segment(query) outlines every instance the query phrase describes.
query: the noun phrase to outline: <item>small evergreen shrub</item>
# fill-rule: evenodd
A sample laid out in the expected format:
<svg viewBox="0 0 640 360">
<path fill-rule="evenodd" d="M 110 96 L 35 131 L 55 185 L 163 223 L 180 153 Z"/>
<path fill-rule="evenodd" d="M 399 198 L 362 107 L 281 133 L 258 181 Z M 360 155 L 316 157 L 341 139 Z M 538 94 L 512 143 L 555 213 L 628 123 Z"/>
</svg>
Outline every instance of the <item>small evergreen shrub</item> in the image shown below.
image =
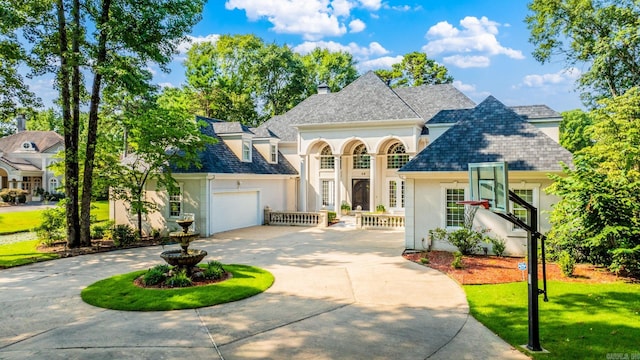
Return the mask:
<svg viewBox="0 0 640 360">
<path fill-rule="evenodd" d="M 558 264 L 564 276 L 568 277 L 572 277 L 575 267 L 575 260 L 573 256 L 567 251 L 561 251 L 558 256 Z"/>
<path fill-rule="evenodd" d="M 430 261 L 428 257 L 422 257 L 424 258 L 420 258 L 420 262 L 423 264 L 429 264 Z"/>
<path fill-rule="evenodd" d="M 455 253 L 454 251 L 454 259 L 452 262 L 451 266 L 456 269 L 463 269 L 464 267 L 462 260 L 463 255 L 460 251 L 456 251 Z"/>
<path fill-rule="evenodd" d="M 183 269 L 179 271 L 178 271 L 169 278 L 168 278 L 166 282 L 167 286 L 172 287 L 187 287 L 192 285 L 192 281 L 189 277 L 186 272 L 187 271 Z"/>
<path fill-rule="evenodd" d="M 485 231 L 478 231 L 466 228 L 462 228 L 449 232 L 441 228 L 437 228 L 429 231 L 429 235 L 432 240 L 446 241 L 457 247 L 460 252 L 464 255 L 470 255 L 480 250 L 482 241 L 483 241 Z"/>
<path fill-rule="evenodd" d="M 376 212 L 379 213 L 385 213 L 386 209 L 384 205 L 380 204 L 376 206 Z"/>
<path fill-rule="evenodd" d="M 134 228 L 124 224 L 120 224 L 115 226 L 112 231 L 112 235 L 115 246 L 127 246 L 135 243 L 138 239 L 138 235 Z"/>
<path fill-rule="evenodd" d="M 495 255 L 499 257 L 503 256 L 504 253 L 506 248 L 506 242 L 503 238 L 497 237 L 489 237 L 488 236 L 487 241 L 492 244 L 492 248 Z"/>
<path fill-rule="evenodd" d="M 216 280 L 218 279 L 222 279 L 225 273 L 225 271 L 221 263 L 215 260 L 213 261 L 208 262 L 203 272 L 206 279 Z"/>
<path fill-rule="evenodd" d="M 34 229 L 40 242 L 46 246 L 51 246 L 54 242 L 62 240 L 65 238 L 65 225 L 66 227 L 65 209 L 61 205 L 53 208 L 47 209 L 42 212 L 42 219 L 40 225 Z"/>
<path fill-rule="evenodd" d="M 143 278 L 143 283 L 148 286 L 151 286 L 159 284 L 165 280 L 165 275 L 169 270 L 169 266 L 165 265 L 158 265 L 148 270 L 145 274 Z"/>
<path fill-rule="evenodd" d="M 328 218 L 328 222 L 331 223 L 336 220 L 337 215 L 335 211 L 328 211 L 327 214 Z"/>
</svg>

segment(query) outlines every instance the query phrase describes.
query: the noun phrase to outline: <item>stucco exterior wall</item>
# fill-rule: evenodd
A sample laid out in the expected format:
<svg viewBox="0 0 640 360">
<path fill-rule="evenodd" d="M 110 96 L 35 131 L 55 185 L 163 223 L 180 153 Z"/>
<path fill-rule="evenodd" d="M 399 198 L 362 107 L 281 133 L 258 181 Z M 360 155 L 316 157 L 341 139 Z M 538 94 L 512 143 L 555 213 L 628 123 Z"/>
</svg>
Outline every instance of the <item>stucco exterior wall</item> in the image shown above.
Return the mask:
<svg viewBox="0 0 640 360">
<path fill-rule="evenodd" d="M 436 179 L 423 178 L 419 179 L 407 179 L 407 201 L 405 245 L 409 249 L 415 249 L 422 250 L 430 248 L 435 250 L 456 251 L 455 247 L 445 242 L 432 241 L 428 235 L 431 229 L 446 227 L 445 211 L 446 189 L 461 188 L 465 189 L 465 198 L 469 197 L 467 173 L 450 173 L 446 175 L 440 173 Z M 510 174 L 510 189 L 534 189 L 534 203 L 538 208 L 538 219 L 540 232 L 544 233 L 550 230 L 549 216 L 548 212 L 558 199 L 554 196 L 546 194 L 544 189 L 552 183 L 544 174 L 532 174 L 524 172 Z M 514 230 L 512 224 L 487 210 L 478 209 L 473 226 L 490 229 L 490 235 L 499 236 L 507 241 L 506 254 L 511 255 L 526 255 L 526 232 L 522 230 Z M 491 251 L 491 247 L 488 243 L 483 245 Z"/>
</svg>

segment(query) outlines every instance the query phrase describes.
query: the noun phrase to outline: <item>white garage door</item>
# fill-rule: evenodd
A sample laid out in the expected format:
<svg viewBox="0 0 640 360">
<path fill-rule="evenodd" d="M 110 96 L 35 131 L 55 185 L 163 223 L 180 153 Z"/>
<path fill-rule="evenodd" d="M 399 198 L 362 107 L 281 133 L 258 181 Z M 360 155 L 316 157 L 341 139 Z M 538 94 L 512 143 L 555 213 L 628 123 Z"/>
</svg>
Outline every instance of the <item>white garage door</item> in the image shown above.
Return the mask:
<svg viewBox="0 0 640 360">
<path fill-rule="evenodd" d="M 213 195 L 212 208 L 212 216 L 211 221 L 213 233 L 246 227 L 260 225 L 259 212 L 259 200 L 258 191 L 252 192 L 243 192 L 217 193 Z"/>
</svg>

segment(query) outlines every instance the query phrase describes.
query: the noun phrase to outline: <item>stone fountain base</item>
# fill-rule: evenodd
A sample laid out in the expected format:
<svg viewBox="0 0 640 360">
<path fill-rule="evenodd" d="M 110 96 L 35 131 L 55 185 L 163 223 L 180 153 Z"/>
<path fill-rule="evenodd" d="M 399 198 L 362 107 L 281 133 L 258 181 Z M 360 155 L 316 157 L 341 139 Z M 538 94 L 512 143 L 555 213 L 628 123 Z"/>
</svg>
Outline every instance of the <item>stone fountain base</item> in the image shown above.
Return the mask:
<svg viewBox="0 0 640 360">
<path fill-rule="evenodd" d="M 189 269 L 197 264 L 207 255 L 207 251 L 196 249 L 190 249 L 185 253 L 181 250 L 168 250 L 161 253 L 160 255 L 169 265 L 176 266 Z"/>
</svg>

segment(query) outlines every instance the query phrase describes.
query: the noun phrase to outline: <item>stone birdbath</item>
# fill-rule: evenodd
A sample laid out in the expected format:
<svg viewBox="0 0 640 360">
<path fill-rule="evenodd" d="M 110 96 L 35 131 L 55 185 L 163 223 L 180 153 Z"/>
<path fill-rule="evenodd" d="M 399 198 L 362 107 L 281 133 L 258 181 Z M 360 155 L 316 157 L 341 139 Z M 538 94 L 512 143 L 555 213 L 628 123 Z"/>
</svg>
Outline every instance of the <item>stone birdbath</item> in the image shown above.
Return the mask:
<svg viewBox="0 0 640 360">
<path fill-rule="evenodd" d="M 177 220 L 176 223 L 182 227 L 183 231 L 169 233 L 169 237 L 176 242 L 180 244 L 182 250 L 168 250 L 161 253 L 160 256 L 169 264 L 181 269 L 185 269 L 188 275 L 191 275 L 193 267 L 201 261 L 207 254 L 205 250 L 189 249 L 190 242 L 199 236 L 199 233 L 191 232 L 189 231 L 189 227 L 193 223 L 193 219 L 185 219 L 183 220 Z"/>
</svg>

